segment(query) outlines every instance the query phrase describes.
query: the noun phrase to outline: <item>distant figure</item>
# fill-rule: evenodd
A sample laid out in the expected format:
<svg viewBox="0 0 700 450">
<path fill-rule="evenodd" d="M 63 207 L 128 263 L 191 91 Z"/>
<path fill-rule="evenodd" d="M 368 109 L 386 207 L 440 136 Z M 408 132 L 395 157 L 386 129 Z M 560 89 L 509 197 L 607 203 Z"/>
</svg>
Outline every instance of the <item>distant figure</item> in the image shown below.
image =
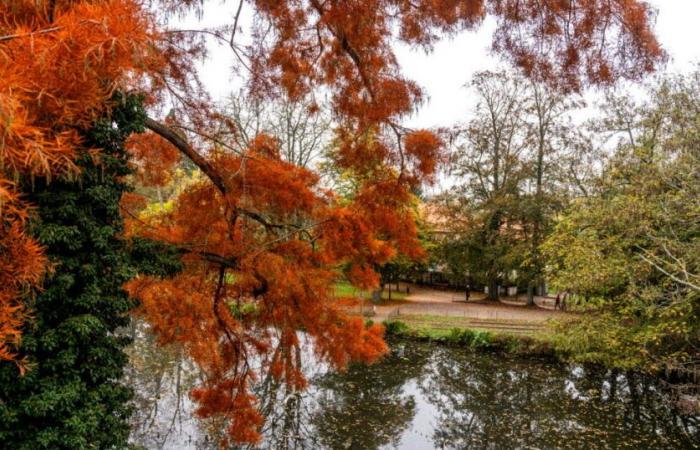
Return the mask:
<svg viewBox="0 0 700 450">
<path fill-rule="evenodd" d="M 560 309 L 561 305 L 561 294 L 558 293 L 555 300 L 555 308 L 553 309 L 557 310 Z"/>
<path fill-rule="evenodd" d="M 465 300 L 467 303 L 470 299 L 470 289 L 468 286 L 465 292 Z"/>
</svg>

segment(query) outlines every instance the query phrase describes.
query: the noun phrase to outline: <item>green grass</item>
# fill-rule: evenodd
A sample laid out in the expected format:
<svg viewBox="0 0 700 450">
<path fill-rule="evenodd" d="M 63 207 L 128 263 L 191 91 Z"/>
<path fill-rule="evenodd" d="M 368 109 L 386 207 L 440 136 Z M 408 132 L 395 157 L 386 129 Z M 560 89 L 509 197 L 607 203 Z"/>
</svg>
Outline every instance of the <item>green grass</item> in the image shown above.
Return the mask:
<svg viewBox="0 0 700 450">
<path fill-rule="evenodd" d="M 355 287 L 350 284 L 345 282 L 336 283 L 334 287 L 336 297 L 350 297 L 357 296 L 359 291 Z"/>
<path fill-rule="evenodd" d="M 491 319 L 481 319 L 466 317 L 447 316 L 435 315 L 403 315 L 399 318 L 413 329 L 436 333 L 448 331 L 455 329 L 467 329 L 488 331 L 495 334 L 509 334 L 534 336 L 548 333 L 545 324 L 538 322 L 515 320 Z"/>
<path fill-rule="evenodd" d="M 367 300 L 371 299 L 371 292 L 358 289 L 346 282 L 335 283 L 334 289 L 336 297 L 358 297 L 364 295 Z M 403 292 L 397 292 L 393 291 L 391 294 L 391 302 L 395 301 L 399 302 L 405 300 L 407 294 Z M 389 300 L 389 292 L 387 288 L 382 293 L 382 303 Z"/>
<path fill-rule="evenodd" d="M 430 341 L 435 342 L 466 347 L 477 350 L 495 351 L 526 356 L 543 356 L 550 357 L 555 356 L 549 334 L 545 332 L 527 333 L 516 333 L 473 327 L 465 320 L 460 321 L 455 319 L 464 319 L 439 316 L 419 316 L 407 315 L 398 320 L 384 322 L 387 336 Z M 501 324 L 505 321 L 491 320 L 495 324 Z"/>
</svg>

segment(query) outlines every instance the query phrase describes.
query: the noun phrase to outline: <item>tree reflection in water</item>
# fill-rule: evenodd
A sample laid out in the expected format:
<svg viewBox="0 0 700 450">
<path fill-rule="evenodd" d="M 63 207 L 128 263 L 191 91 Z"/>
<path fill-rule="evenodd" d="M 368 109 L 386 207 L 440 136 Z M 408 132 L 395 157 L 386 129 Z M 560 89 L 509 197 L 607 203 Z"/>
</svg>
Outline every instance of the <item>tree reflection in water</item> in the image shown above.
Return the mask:
<svg viewBox="0 0 700 450">
<path fill-rule="evenodd" d="M 443 449 L 586 448 L 644 449 L 659 448 L 700 448 L 699 417 L 684 417 L 674 412 L 666 392 L 659 388 L 656 380 L 635 374 L 588 370 L 519 359 L 505 360 L 501 357 L 475 354 L 436 347 L 421 386 L 424 395 L 439 411 L 433 435 L 435 447 Z"/>
<path fill-rule="evenodd" d="M 416 413 L 416 399 L 404 389 L 408 381 L 422 378 L 422 372 L 430 354 L 424 346 L 401 345 L 393 347 L 394 351 L 381 363 L 371 366 L 357 366 L 342 374 L 330 374 L 319 379 L 315 384 L 317 388 L 318 407 L 311 418 L 319 438 L 319 442 L 325 448 L 345 448 L 375 450 L 384 446 L 397 447 L 404 433 L 410 425 Z"/>
<path fill-rule="evenodd" d="M 128 349 L 130 362 L 125 374 L 125 383 L 133 388 L 134 392 L 131 440 L 137 448 L 160 449 L 193 448 L 200 449 L 217 449 L 212 434 L 205 431 L 206 424 L 193 417 L 194 406 L 189 397 L 189 391 L 198 381 L 196 367 L 185 358 L 182 350 L 174 346 L 165 347 L 158 345 L 144 323 L 133 319 L 129 332 L 134 342 Z"/>
<path fill-rule="evenodd" d="M 389 449 L 416 450 L 426 448 L 455 449 L 567 448 L 700 448 L 699 417 L 683 417 L 674 412 L 667 396 L 654 380 L 634 375 L 590 371 L 542 362 L 507 358 L 497 355 L 471 353 L 462 349 L 408 342 L 392 344 L 393 351 L 384 361 L 373 366 L 356 366 L 341 374 L 327 373 L 325 365 L 313 363 L 312 352 L 302 356 L 311 386 L 304 393 L 294 392 L 270 378 L 260 380 L 256 387 L 266 419 L 263 444 L 255 448 L 284 449 Z M 136 340 L 131 352 L 132 364 L 126 379 L 136 390 L 132 443 L 150 449 L 214 449 L 222 426 L 213 421 L 203 423 L 192 417 L 194 407 L 188 396 L 189 389 L 198 382 L 196 372 L 178 350 L 158 348 L 141 325 L 131 330 Z"/>
<path fill-rule="evenodd" d="M 416 402 L 412 395 L 404 392 L 404 387 L 410 380 L 419 378 L 424 364 L 428 359 L 430 352 L 424 347 L 395 346 L 393 351 L 382 363 L 370 366 L 360 365 L 353 366 L 345 373 L 327 373 L 323 367 L 316 367 L 307 371 L 310 379 L 309 389 L 302 393 L 288 391 L 284 385 L 268 379 L 258 385 L 259 398 L 263 399 L 262 409 L 267 417 L 263 433 L 266 439 L 256 448 L 273 449 L 378 449 L 387 446 L 396 447 L 414 417 Z"/>
</svg>

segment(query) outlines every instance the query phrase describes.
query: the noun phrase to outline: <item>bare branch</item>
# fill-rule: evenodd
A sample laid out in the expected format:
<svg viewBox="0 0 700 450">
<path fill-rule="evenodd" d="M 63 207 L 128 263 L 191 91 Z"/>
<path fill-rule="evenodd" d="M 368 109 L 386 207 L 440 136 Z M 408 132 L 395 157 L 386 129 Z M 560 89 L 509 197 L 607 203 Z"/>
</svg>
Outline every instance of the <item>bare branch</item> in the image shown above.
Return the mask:
<svg viewBox="0 0 700 450">
<path fill-rule="evenodd" d="M 640 258 L 677 283 L 691 289 L 692 291 L 700 292 L 700 286 L 694 284 L 689 281 L 684 280 L 669 272 L 642 254 L 639 254 Z"/>
</svg>

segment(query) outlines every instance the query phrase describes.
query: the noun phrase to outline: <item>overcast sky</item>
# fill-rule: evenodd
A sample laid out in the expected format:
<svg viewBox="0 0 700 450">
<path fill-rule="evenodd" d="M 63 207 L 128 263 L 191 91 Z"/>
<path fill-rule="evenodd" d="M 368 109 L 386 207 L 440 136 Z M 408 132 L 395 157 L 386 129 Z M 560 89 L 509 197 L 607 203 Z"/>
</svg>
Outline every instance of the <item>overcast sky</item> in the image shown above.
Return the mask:
<svg viewBox="0 0 700 450">
<path fill-rule="evenodd" d="M 427 94 L 428 100 L 415 115 L 407 120 L 407 125 L 415 127 L 449 126 L 457 122 L 465 121 L 473 104 L 473 97 L 465 86 L 475 72 L 499 67 L 499 60 L 489 54 L 489 50 L 494 23 L 488 20 L 477 32 L 466 32 L 437 44 L 434 51 L 427 55 L 421 50 L 414 50 L 402 45 L 396 46 L 396 53 L 405 75 L 419 83 Z M 658 11 L 656 33 L 671 59 L 667 70 L 676 71 L 690 70 L 695 63 L 700 62 L 700 0 L 648 0 Z M 214 98 L 219 100 L 236 90 L 236 84 L 231 77 L 231 57 L 230 50 L 212 41 L 209 47 L 210 56 L 202 71 L 202 79 Z M 230 23 L 236 2 L 227 2 L 223 5 L 214 0 L 207 9 L 199 25 L 211 26 Z M 198 26 L 197 20 L 190 18 L 185 21 L 188 26 Z M 250 6 L 245 17 L 250 18 Z"/>
</svg>

